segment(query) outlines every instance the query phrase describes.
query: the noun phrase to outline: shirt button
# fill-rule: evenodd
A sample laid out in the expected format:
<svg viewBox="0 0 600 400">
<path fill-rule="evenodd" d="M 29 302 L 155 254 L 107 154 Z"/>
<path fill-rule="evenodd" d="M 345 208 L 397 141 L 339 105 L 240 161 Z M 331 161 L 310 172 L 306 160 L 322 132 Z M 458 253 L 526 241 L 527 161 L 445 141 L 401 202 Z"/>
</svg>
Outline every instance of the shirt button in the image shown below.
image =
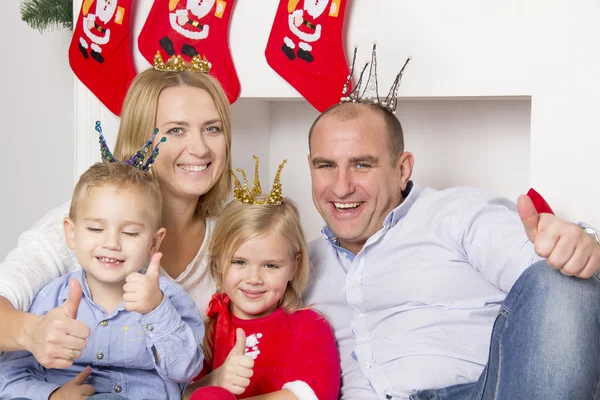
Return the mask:
<svg viewBox="0 0 600 400">
<path fill-rule="evenodd" d="M 153 332 L 153 326 L 151 324 L 147 324 L 149 325 L 146 325 L 146 329 L 151 332 L 152 330 Z"/>
<path fill-rule="evenodd" d="M 367 369 L 370 369 L 371 367 L 371 363 L 367 362 L 366 363 L 365 365 Z"/>
<path fill-rule="evenodd" d="M 115 385 L 114 390 L 116 393 L 120 393 L 122 390 L 121 386 L 117 385 Z"/>
<path fill-rule="evenodd" d="M 97 353 L 96 356 L 96 357 L 98 360 L 102 360 L 104 356 L 103 351 L 102 353 L 101 351 Z"/>
<path fill-rule="evenodd" d="M 364 318 L 364 314 L 362 313 L 361 313 L 357 316 L 360 318 Z"/>
<path fill-rule="evenodd" d="M 104 328 L 105 327 L 108 325 L 108 321 L 107 320 L 103 320 L 102 322 L 101 320 L 101 324 Z"/>
</svg>

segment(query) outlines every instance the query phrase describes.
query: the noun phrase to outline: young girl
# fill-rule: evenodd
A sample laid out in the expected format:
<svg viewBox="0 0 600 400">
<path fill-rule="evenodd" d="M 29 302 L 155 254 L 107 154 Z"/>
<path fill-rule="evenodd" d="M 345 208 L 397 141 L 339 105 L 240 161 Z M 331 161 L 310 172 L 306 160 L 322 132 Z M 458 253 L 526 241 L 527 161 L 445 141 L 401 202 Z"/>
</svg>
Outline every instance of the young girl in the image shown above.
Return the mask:
<svg viewBox="0 0 600 400">
<path fill-rule="evenodd" d="M 242 398 L 271 394 L 260 398 L 279 399 L 337 399 L 340 385 L 340 365 L 334 336 L 328 323 L 322 315 L 310 309 L 302 308 L 301 295 L 306 285 L 309 273 L 306 245 L 298 211 L 292 201 L 281 197 L 279 178 L 281 163 L 270 196 L 257 199 L 253 196 L 261 191 L 256 173 L 254 190 L 249 191 L 245 183 L 243 190 L 238 180 L 234 178 L 236 200 L 228 204 L 217 222 L 209 245 L 211 273 L 216 282 L 217 290 L 209 305 L 207 330 L 204 343 L 205 365 L 199 381 L 192 386 L 219 386 Z M 207 393 L 214 393 L 212 388 L 200 388 L 193 393 L 192 400 L 207 398 Z"/>
</svg>

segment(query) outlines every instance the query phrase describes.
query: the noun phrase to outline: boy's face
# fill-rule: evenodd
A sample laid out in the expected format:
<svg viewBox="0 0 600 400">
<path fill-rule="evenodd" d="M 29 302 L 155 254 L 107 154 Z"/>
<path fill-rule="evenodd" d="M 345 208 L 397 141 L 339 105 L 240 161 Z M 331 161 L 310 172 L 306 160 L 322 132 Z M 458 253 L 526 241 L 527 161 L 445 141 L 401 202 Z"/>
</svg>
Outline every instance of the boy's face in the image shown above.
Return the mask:
<svg viewBox="0 0 600 400">
<path fill-rule="evenodd" d="M 149 199 L 135 190 L 119 189 L 109 185 L 92 188 L 89 192 L 81 194 L 76 212 L 76 221 L 66 217 L 64 224 L 66 241 L 70 249 L 74 250 L 78 261 L 87 274 L 88 279 L 103 283 L 123 283 L 128 275 L 145 267 L 150 256 L 157 251 L 165 232 L 164 228 L 156 229 L 155 215 L 149 211 L 152 206 Z"/>
</svg>

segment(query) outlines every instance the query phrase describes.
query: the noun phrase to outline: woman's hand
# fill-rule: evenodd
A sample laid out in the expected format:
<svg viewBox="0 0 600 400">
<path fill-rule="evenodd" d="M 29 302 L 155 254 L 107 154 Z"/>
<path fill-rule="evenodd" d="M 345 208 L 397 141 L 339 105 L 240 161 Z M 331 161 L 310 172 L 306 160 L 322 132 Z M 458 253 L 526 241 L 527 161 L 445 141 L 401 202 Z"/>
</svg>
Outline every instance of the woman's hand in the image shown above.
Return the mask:
<svg viewBox="0 0 600 400">
<path fill-rule="evenodd" d="M 80 357 L 82 351 L 86 346 L 86 339 L 90 334 L 89 326 L 80 321 L 76 320 L 77 312 L 82 295 L 82 290 L 79 282 L 72 278 L 69 283 L 69 293 L 66 301 L 62 305 L 51 310 L 43 316 L 33 315 L 27 321 L 24 327 L 24 347 L 31 352 L 40 364 L 47 368 L 68 368 L 73 364 L 73 360 Z"/>
</svg>

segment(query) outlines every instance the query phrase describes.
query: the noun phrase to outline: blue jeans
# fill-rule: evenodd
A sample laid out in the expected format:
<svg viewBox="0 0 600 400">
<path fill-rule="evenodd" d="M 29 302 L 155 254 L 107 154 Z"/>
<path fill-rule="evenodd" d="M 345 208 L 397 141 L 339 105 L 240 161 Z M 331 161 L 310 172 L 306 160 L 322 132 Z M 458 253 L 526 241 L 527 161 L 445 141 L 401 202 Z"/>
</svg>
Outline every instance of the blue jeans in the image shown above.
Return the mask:
<svg viewBox="0 0 600 400">
<path fill-rule="evenodd" d="M 453 386 L 441 389 L 420 391 L 410 396 L 411 400 L 527 400 L 537 399 L 554 400 L 600 399 L 600 279 L 596 276 L 586 280 L 565 276 L 550 267 L 544 262 L 538 262 L 527 269 L 517 281 L 505 299 L 493 327 L 488 362 L 477 382 Z"/>
</svg>

